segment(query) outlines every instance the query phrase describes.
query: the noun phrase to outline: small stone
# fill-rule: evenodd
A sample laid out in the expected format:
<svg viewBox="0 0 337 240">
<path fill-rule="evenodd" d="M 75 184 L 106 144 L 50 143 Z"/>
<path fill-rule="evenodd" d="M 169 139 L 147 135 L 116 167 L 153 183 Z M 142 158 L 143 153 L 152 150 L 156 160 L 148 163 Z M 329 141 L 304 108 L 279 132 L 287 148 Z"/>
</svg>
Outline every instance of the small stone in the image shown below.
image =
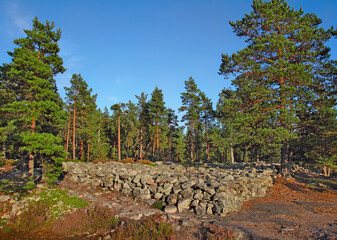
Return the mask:
<svg viewBox="0 0 337 240">
<path fill-rule="evenodd" d="M 190 198 L 183 198 L 185 199 L 180 199 L 178 202 L 178 211 L 181 212 L 187 209 L 189 209 L 189 206 L 192 201 L 192 199 Z"/>
<path fill-rule="evenodd" d="M 162 198 L 163 194 L 158 192 L 156 193 L 155 193 L 154 197 L 155 199 L 159 199 Z"/>
<path fill-rule="evenodd" d="M 3 202 L 5 202 L 11 199 L 11 197 L 7 195 L 0 195 L 0 200 L 1 204 Z"/>
<path fill-rule="evenodd" d="M 177 202 L 178 196 L 176 194 L 172 194 L 168 196 L 167 199 L 167 203 L 170 205 L 175 205 Z"/>
<path fill-rule="evenodd" d="M 195 207 L 199 205 L 199 200 L 195 200 L 193 201 L 192 201 L 190 205 L 191 207 Z"/>
<path fill-rule="evenodd" d="M 193 197 L 194 199 L 198 200 L 202 200 L 204 196 L 203 195 L 202 191 L 201 190 L 197 190 L 199 191 L 196 191 Z"/>
<path fill-rule="evenodd" d="M 182 189 L 186 189 L 191 187 L 195 185 L 197 183 L 193 180 L 189 181 L 188 181 L 183 184 L 182 184 L 181 188 L 182 186 Z"/>
<path fill-rule="evenodd" d="M 176 213 L 178 209 L 177 208 L 175 205 L 167 205 L 166 207 L 165 205 L 164 212 L 167 213 Z"/>
<path fill-rule="evenodd" d="M 110 235 L 109 234 L 107 235 L 102 239 L 104 240 L 108 240 L 112 239 Z"/>
<path fill-rule="evenodd" d="M 152 199 L 149 199 L 145 201 L 148 205 L 152 206 L 156 201 L 157 203 L 157 200 L 150 198 Z"/>
</svg>

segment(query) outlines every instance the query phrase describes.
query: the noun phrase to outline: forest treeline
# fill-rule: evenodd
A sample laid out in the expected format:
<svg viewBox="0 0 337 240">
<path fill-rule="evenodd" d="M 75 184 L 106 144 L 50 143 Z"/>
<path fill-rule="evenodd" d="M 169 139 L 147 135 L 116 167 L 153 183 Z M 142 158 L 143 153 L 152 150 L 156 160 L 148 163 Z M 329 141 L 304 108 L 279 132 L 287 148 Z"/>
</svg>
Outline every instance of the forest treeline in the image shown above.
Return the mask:
<svg viewBox="0 0 337 240">
<path fill-rule="evenodd" d="M 126 158 L 184 162 L 217 162 L 226 163 L 264 161 L 281 162 L 283 173 L 286 174 L 291 162 L 311 164 L 324 168 L 328 176 L 331 168 L 335 168 L 337 163 L 336 61 L 330 59 L 330 48 L 325 45 L 327 41 L 336 36 L 336 31 L 332 28 L 325 30 L 319 26 L 322 21 L 314 14 L 305 13 L 302 9 L 294 10 L 283 0 L 260 1 L 254 0 L 252 5 L 253 11 L 240 20 L 230 23 L 235 34 L 246 41 L 247 46 L 231 55 L 223 54 L 220 65 L 219 74 L 232 79 L 232 87 L 219 90 L 219 98 L 215 106 L 203 91 L 199 89 L 193 78 L 185 79 L 185 90 L 181 95 L 182 104 L 178 111 L 183 115 L 180 125 L 176 112 L 166 106 L 162 89 L 155 87 L 152 93 L 135 92 L 137 101 L 115 104 L 100 110 L 96 104 L 96 96 L 80 74 L 73 74 L 69 87 L 65 87 L 66 97 L 63 101 L 57 91 L 55 76 L 66 71 L 59 53 L 60 49 L 58 43 L 61 37 L 61 29 L 56 29 L 53 22 L 40 22 L 36 16 L 31 30 L 24 30 L 26 37 L 14 40 L 16 47 L 12 52 L 8 52 L 12 59 L 10 63 L 4 63 L 1 67 L 0 85 L 1 103 L 0 129 L 1 133 L 2 159 L 17 159 L 28 164 L 28 169 L 32 175 L 34 166 L 42 166 L 45 174 L 54 180 L 60 170 L 60 163 L 69 159 L 88 161 L 109 159 L 118 160 Z"/>
</svg>

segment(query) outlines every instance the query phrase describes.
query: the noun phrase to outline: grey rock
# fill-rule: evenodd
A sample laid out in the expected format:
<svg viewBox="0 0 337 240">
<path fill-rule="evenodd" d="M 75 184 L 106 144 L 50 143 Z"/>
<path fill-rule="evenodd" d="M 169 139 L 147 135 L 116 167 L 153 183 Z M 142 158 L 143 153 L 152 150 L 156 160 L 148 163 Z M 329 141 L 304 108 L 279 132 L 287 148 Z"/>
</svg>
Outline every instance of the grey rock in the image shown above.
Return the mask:
<svg viewBox="0 0 337 240">
<path fill-rule="evenodd" d="M 165 205 L 164 212 L 167 213 L 176 213 L 178 210 L 176 206 L 174 205 L 167 205 L 166 207 Z"/>
<path fill-rule="evenodd" d="M 163 194 L 158 192 L 154 194 L 154 198 L 157 199 L 158 199 L 162 198 Z"/>
<path fill-rule="evenodd" d="M 195 181 L 191 180 L 192 181 L 188 181 L 184 183 L 183 183 L 181 187 L 183 188 L 181 189 L 186 189 L 191 187 L 195 185 L 197 183 Z"/>
<path fill-rule="evenodd" d="M 208 187 L 204 189 L 205 191 L 206 192 L 210 194 L 210 195 L 214 195 L 215 193 L 215 189 L 212 187 Z"/>
<path fill-rule="evenodd" d="M 195 213 L 198 215 L 204 215 L 206 212 L 206 208 L 204 208 L 201 206 L 196 206 L 194 209 Z"/>
<path fill-rule="evenodd" d="M 166 200 L 167 202 L 167 204 L 171 205 L 175 205 L 177 203 L 178 197 L 176 194 L 172 194 L 168 196 Z"/>
<path fill-rule="evenodd" d="M 199 200 L 203 199 L 204 196 L 201 190 L 196 190 L 198 191 L 195 191 L 193 198 L 197 200 Z"/>
<path fill-rule="evenodd" d="M 177 208 L 178 206 L 178 211 L 181 212 L 187 209 L 189 209 L 189 206 L 192 201 L 192 199 L 190 198 L 182 198 L 184 199 L 179 199 L 178 201 Z"/>
<path fill-rule="evenodd" d="M 190 205 L 191 207 L 195 207 L 199 205 L 199 200 L 193 200 Z"/>
</svg>

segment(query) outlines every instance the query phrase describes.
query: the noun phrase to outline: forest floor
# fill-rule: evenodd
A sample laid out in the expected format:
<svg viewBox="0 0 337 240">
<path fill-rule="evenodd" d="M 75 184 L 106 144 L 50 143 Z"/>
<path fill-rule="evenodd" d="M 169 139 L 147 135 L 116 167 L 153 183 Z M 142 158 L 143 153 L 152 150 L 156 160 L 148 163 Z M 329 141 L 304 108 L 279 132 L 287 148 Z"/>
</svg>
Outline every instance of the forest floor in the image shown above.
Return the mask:
<svg viewBox="0 0 337 240">
<path fill-rule="evenodd" d="M 205 239 L 206 233 L 209 226 L 213 224 L 227 227 L 238 233 L 242 239 L 329 239 L 337 239 L 337 178 L 328 178 L 318 175 L 314 175 L 298 173 L 291 179 L 276 178 L 273 186 L 264 198 L 258 198 L 245 202 L 241 210 L 230 214 L 224 217 L 214 216 L 204 216 L 200 217 L 188 212 L 184 213 L 168 214 L 166 216 L 176 229 L 175 235 L 175 239 L 182 239 L 186 240 L 199 239 Z M 107 191 L 103 192 L 99 189 L 93 189 L 73 183 L 66 177 L 60 184 L 58 188 L 67 189 L 73 195 L 92 201 L 92 204 L 102 204 L 109 207 L 115 213 L 120 217 L 132 218 L 136 219 L 161 211 L 116 192 Z M 94 234 L 95 235 L 86 234 L 77 236 L 67 237 L 56 234 L 49 229 L 41 229 L 28 233 L 0 233 L 0 239 L 103 239 L 104 235 Z"/>
</svg>

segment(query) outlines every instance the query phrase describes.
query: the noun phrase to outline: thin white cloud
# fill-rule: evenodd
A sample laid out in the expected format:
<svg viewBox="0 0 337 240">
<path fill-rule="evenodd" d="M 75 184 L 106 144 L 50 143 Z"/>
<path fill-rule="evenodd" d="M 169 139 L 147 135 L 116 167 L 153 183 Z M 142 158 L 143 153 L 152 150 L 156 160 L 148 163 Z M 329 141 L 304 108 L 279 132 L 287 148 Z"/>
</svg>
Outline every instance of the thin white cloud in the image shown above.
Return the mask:
<svg viewBox="0 0 337 240">
<path fill-rule="evenodd" d="M 112 103 L 118 103 L 119 102 L 119 98 L 116 96 L 110 96 L 106 98 L 110 101 L 112 101 Z"/>
<path fill-rule="evenodd" d="M 7 17 L 7 21 L 4 24 L 4 26 L 5 30 L 10 37 L 17 36 L 18 34 L 22 34 L 24 29 L 28 29 L 32 27 L 31 26 L 33 17 L 26 8 L 25 10 L 22 6 L 24 6 L 23 2 L 20 0 L 15 0 L 11 1 L 7 1 L 4 5 L 4 13 Z"/>
</svg>

